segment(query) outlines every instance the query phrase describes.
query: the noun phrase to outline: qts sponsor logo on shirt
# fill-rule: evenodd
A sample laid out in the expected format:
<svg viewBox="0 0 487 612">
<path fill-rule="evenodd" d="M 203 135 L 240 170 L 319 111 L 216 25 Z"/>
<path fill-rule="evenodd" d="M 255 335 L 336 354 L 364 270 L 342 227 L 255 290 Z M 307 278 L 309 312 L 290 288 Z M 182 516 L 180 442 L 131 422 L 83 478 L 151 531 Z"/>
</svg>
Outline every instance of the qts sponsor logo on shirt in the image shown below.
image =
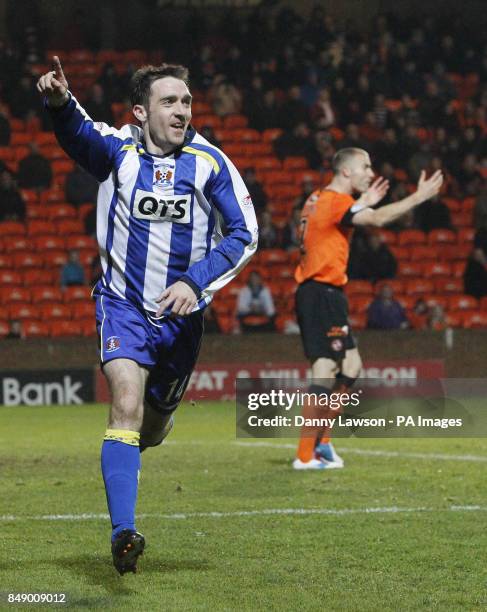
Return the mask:
<svg viewBox="0 0 487 612">
<path fill-rule="evenodd" d="M 190 213 L 191 201 L 191 194 L 168 194 L 163 196 L 138 189 L 135 194 L 133 210 L 134 217 L 153 221 L 167 221 L 186 224 L 190 223 L 191 217 Z"/>
</svg>

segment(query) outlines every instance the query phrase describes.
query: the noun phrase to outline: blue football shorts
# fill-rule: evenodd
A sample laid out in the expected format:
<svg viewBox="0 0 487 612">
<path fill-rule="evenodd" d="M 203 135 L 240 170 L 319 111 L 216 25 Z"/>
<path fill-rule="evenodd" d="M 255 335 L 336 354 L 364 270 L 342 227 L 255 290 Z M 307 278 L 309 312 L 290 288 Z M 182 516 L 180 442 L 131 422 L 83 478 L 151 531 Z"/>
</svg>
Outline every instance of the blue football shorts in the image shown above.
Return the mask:
<svg viewBox="0 0 487 612">
<path fill-rule="evenodd" d="M 96 302 L 96 322 L 99 339 L 100 358 L 102 366 L 111 360 L 119 358 L 131 359 L 149 370 L 145 398 L 149 405 L 162 414 L 169 414 L 176 409 L 188 384 L 198 357 L 203 331 L 203 313 L 198 311 L 186 317 L 180 317 L 156 319 L 107 289 L 95 290 L 93 295 Z"/>
</svg>

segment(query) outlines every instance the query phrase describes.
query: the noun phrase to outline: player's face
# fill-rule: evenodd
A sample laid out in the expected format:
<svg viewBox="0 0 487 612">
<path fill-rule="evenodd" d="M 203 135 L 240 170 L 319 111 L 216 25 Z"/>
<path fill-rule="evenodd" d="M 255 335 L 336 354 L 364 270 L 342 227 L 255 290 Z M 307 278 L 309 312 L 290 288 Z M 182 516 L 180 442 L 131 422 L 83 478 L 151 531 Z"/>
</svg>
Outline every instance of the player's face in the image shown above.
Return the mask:
<svg viewBox="0 0 487 612">
<path fill-rule="evenodd" d="M 361 193 L 367 191 L 374 177 L 374 173 L 372 169 L 371 161 L 369 155 L 364 153 L 365 154 L 358 154 L 353 157 L 349 165 L 350 176 L 349 177 L 354 191 Z"/>
<path fill-rule="evenodd" d="M 172 77 L 165 77 L 153 82 L 151 88 L 151 94 L 147 111 L 147 123 L 151 141 L 165 153 L 182 144 L 191 118 L 191 106 L 192 98 L 187 86 L 182 80 Z"/>
</svg>

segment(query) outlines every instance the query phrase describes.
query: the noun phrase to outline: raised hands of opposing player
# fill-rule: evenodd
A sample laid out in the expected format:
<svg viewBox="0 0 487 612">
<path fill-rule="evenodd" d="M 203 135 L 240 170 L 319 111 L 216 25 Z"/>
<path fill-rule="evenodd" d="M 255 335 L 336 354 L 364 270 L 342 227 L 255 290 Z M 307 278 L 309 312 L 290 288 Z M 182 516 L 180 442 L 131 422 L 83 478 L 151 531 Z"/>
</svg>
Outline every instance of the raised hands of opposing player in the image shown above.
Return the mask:
<svg viewBox="0 0 487 612">
<path fill-rule="evenodd" d="M 37 89 L 41 94 L 46 96 L 49 106 L 54 108 L 63 106 L 69 100 L 68 89 L 68 83 L 65 76 L 58 56 L 53 56 L 53 69 L 39 78 L 37 85 Z"/>
<path fill-rule="evenodd" d="M 444 178 L 441 170 L 437 170 L 430 178 L 426 179 L 426 173 L 423 169 L 419 179 L 416 193 L 420 200 L 423 202 L 432 198 L 438 194 L 440 190 L 443 183 Z"/>
<path fill-rule="evenodd" d="M 378 177 L 370 186 L 367 191 L 362 194 L 360 198 L 360 204 L 367 207 L 375 206 L 379 201 L 383 199 L 387 192 L 389 188 L 389 181 L 382 177 Z"/>
</svg>

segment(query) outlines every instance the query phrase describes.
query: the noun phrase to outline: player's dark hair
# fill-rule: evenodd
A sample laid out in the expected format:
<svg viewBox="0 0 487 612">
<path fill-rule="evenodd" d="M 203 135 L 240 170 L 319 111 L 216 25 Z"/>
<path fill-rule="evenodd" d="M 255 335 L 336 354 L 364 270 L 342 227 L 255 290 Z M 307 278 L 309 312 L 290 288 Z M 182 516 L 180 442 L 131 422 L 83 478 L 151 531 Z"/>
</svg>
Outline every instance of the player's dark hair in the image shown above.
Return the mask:
<svg viewBox="0 0 487 612">
<path fill-rule="evenodd" d="M 131 79 L 131 100 L 132 106 L 137 105 L 142 105 L 148 108 L 152 83 L 157 80 L 166 77 L 173 77 L 182 80 L 189 88 L 189 72 L 187 68 L 181 65 L 169 64 L 164 64 L 159 66 L 147 65 L 140 68 L 134 73 Z"/>
<path fill-rule="evenodd" d="M 355 156 L 359 154 L 367 154 L 362 148 L 348 147 L 347 148 L 339 149 L 334 155 L 332 159 L 332 169 L 335 174 L 337 174 L 350 158 Z"/>
</svg>

